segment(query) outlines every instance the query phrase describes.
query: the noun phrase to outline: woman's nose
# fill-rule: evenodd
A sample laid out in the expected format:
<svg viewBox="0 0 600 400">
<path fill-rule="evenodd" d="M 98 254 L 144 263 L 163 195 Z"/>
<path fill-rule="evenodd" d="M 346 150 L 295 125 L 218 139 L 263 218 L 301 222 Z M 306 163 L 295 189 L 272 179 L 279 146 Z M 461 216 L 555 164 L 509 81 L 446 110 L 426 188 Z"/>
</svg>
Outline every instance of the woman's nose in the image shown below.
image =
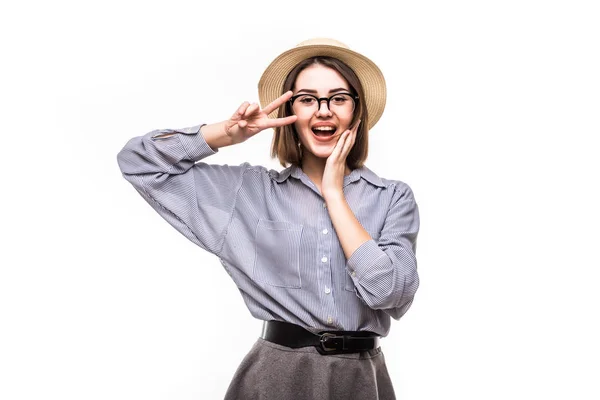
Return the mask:
<svg viewBox="0 0 600 400">
<path fill-rule="evenodd" d="M 323 100 L 319 102 L 319 104 L 317 112 L 317 116 L 330 116 L 332 115 L 330 110 L 328 107 L 327 101 Z"/>
</svg>

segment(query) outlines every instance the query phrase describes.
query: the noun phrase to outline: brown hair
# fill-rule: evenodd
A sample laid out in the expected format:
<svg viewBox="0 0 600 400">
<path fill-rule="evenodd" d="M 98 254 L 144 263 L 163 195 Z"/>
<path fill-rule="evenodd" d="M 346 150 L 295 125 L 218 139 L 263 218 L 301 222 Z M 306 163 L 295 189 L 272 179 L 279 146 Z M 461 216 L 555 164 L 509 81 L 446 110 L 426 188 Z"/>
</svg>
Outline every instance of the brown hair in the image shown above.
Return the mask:
<svg viewBox="0 0 600 400">
<path fill-rule="evenodd" d="M 347 168 L 354 169 L 362 167 L 368 155 L 368 116 L 362 84 L 353 70 L 340 60 L 331 57 L 317 56 L 305 60 L 296 65 L 287 76 L 282 88 L 282 93 L 292 90 L 298 76 L 303 70 L 312 65 L 322 65 L 337 71 L 348 83 L 353 94 L 359 97 L 350 126 L 353 126 L 360 118 L 361 122 L 358 129 L 355 142 L 346 159 Z M 290 124 L 280 127 L 276 127 L 272 144 L 271 153 L 272 158 L 277 157 L 281 165 L 286 168 L 289 164 L 301 166 L 301 154 L 298 146 L 299 140 L 294 124 Z M 279 118 L 293 115 L 289 101 L 279 107 L 278 114 Z"/>
</svg>

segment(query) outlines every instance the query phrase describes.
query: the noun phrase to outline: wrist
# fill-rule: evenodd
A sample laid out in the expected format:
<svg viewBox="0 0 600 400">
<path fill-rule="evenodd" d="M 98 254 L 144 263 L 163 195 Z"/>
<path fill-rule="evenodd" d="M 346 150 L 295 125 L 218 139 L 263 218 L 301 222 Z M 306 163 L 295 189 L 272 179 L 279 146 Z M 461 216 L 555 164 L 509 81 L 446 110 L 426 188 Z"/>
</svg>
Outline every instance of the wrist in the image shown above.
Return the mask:
<svg viewBox="0 0 600 400">
<path fill-rule="evenodd" d="M 226 121 L 221 122 L 202 126 L 200 132 L 209 146 L 215 150 L 219 148 L 229 146 L 234 144 L 232 139 L 226 132 L 225 125 Z"/>
<path fill-rule="evenodd" d="M 335 190 L 328 191 L 324 191 L 322 194 L 324 199 L 327 204 L 339 202 L 345 201 L 345 198 L 342 190 L 335 189 Z"/>
</svg>

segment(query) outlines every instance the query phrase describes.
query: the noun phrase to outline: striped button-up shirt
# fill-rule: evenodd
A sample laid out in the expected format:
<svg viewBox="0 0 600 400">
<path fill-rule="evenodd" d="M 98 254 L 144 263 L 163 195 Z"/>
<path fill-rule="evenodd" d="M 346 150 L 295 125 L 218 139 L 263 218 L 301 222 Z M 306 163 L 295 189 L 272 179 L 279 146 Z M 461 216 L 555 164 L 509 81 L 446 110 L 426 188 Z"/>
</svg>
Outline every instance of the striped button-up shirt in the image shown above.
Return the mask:
<svg viewBox="0 0 600 400">
<path fill-rule="evenodd" d="M 215 165 L 200 161 L 216 153 L 206 142 L 198 125 L 190 128 L 156 130 L 130 140 L 118 154 L 118 163 L 124 176 L 162 217 L 192 242 L 216 256 L 236 284 L 251 314 L 257 319 L 287 321 L 304 327 L 313 332 L 328 330 L 368 330 L 386 337 L 390 328 L 390 318 L 399 319 L 410 307 L 419 283 L 415 253 L 419 222 L 418 208 L 410 187 L 401 181 L 382 179 L 366 167 L 355 169 L 343 179 L 343 193 L 351 210 L 372 239 L 364 243 L 346 260 L 321 193 L 300 167 L 292 166 L 279 172 L 247 163 L 236 165 Z"/>
</svg>

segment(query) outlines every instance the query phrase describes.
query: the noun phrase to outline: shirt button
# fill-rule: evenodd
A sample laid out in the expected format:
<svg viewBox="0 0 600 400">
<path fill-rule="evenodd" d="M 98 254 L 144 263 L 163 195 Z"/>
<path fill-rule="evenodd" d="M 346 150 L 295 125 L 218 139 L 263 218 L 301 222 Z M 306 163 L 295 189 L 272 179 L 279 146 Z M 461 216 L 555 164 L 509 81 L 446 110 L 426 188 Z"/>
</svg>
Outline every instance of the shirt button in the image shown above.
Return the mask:
<svg viewBox="0 0 600 400">
<path fill-rule="evenodd" d="M 322 257 L 321 261 L 324 263 L 326 263 L 328 259 L 326 258 L 328 257 Z"/>
<path fill-rule="evenodd" d="M 351 276 L 353 277 L 357 276 L 356 275 L 355 271 L 351 271 Z"/>
<path fill-rule="evenodd" d="M 323 203 L 322 206 L 324 208 L 326 208 L 326 203 Z"/>
<path fill-rule="evenodd" d="M 331 316 L 329 316 L 327 320 L 328 325 L 329 324 L 333 324 L 333 320 Z"/>
<path fill-rule="evenodd" d="M 331 289 L 327 287 L 324 289 L 325 294 L 326 293 L 327 294 L 331 293 Z"/>
<path fill-rule="evenodd" d="M 329 233 L 328 232 L 328 230 L 327 229 L 323 229 L 322 233 L 325 234 Z"/>
</svg>

